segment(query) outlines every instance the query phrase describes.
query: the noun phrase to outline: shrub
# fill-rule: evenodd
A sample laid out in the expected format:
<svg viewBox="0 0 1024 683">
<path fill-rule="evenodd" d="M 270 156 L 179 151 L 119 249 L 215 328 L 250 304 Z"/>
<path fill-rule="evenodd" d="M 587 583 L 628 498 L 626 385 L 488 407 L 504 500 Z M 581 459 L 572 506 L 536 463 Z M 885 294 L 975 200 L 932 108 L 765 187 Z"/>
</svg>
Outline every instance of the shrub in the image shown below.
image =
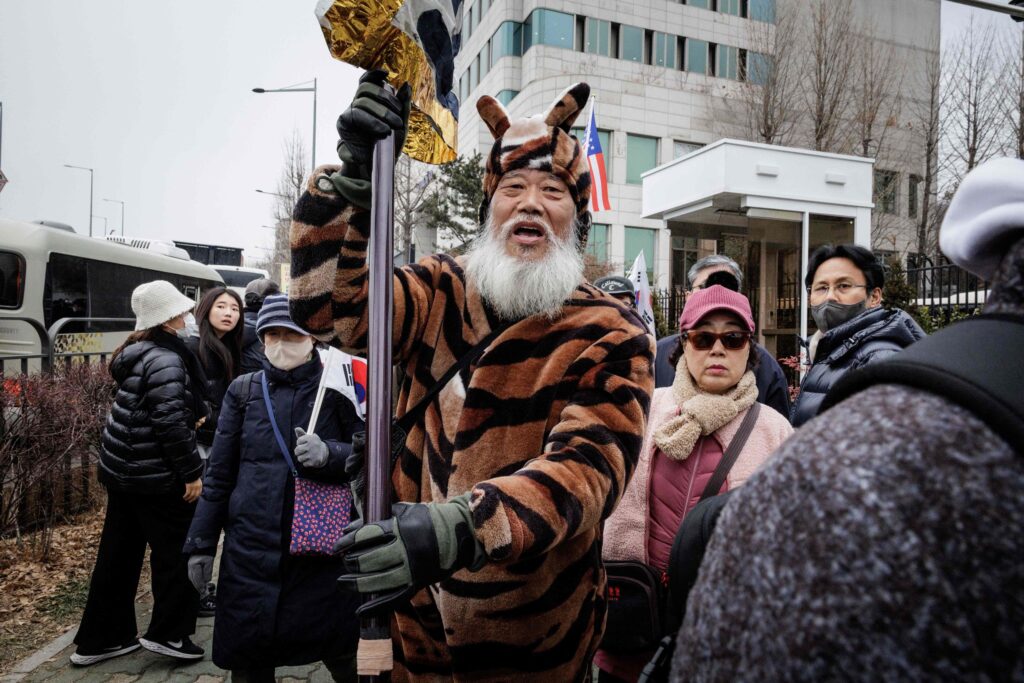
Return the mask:
<svg viewBox="0 0 1024 683">
<path fill-rule="evenodd" d="M 52 527 L 60 518 L 94 504 L 96 486 L 90 486 L 104 421 L 110 407 L 115 387 L 105 365 L 78 363 L 58 368 L 52 373 L 25 375 L 6 379 L 0 394 L 0 534 L 20 536 L 27 529 L 40 529 L 44 532 L 33 536 L 34 552 L 44 560 L 48 554 Z"/>
</svg>

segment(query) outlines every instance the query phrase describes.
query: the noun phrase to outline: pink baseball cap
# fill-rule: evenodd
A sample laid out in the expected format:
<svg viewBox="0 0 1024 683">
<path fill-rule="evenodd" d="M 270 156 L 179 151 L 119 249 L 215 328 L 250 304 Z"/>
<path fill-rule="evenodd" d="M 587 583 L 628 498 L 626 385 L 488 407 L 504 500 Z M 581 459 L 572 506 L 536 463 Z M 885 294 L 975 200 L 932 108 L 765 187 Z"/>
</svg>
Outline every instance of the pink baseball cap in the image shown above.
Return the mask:
<svg viewBox="0 0 1024 683">
<path fill-rule="evenodd" d="M 689 296 L 679 320 L 680 331 L 685 331 L 693 328 L 706 316 L 716 311 L 727 311 L 735 314 L 744 322 L 751 333 L 755 331 L 755 326 L 749 301 L 746 296 L 728 289 L 720 285 L 715 285 L 696 291 Z"/>
</svg>

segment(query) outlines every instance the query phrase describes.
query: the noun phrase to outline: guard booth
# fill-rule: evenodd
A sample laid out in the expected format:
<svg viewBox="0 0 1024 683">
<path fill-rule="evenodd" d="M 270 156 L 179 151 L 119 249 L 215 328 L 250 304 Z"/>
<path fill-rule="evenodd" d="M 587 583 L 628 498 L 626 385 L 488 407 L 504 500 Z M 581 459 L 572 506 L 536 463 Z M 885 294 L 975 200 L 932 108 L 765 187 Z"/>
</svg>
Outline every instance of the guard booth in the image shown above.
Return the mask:
<svg viewBox="0 0 1024 683">
<path fill-rule="evenodd" d="M 686 271 L 698 259 L 713 253 L 724 253 L 739 263 L 744 273 L 743 291 L 751 300 L 759 341 L 776 357 L 798 355 L 797 335 L 808 337 L 807 293 L 803 283 L 809 253 L 822 244 L 854 243 L 870 247 L 873 159 L 727 139 L 723 139 L 645 173 L 642 177 L 642 216 L 665 220 L 670 260 L 673 287 L 686 287 Z"/>
</svg>

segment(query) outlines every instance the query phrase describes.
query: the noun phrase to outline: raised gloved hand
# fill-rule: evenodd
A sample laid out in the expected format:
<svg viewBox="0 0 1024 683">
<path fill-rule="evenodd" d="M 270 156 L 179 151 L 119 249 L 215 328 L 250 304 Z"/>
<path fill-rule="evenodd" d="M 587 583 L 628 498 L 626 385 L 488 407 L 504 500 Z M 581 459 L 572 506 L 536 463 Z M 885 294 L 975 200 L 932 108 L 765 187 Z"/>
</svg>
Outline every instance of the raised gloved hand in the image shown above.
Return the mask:
<svg viewBox="0 0 1024 683">
<path fill-rule="evenodd" d="M 356 510 L 360 519 L 365 519 L 364 514 L 363 502 L 365 493 L 366 483 L 365 457 L 366 443 L 366 436 L 365 431 L 358 431 L 352 435 L 350 455 L 346 458 L 344 469 L 348 479 L 353 498 L 353 506 Z"/>
<path fill-rule="evenodd" d="M 406 83 L 394 94 L 385 86 L 387 73 L 381 70 L 370 70 L 361 77 L 352 105 L 338 118 L 337 127 L 339 138 L 337 147 L 338 155 L 345 165 L 340 172 L 332 174 L 328 179 L 337 191 L 352 203 L 367 209 L 370 207 L 373 150 L 376 142 L 386 137 L 395 130 L 395 156 L 399 155 L 404 145 L 411 103 L 411 87 Z"/>
<path fill-rule="evenodd" d="M 393 504 L 393 517 L 387 520 L 363 525 L 343 536 L 335 548 L 336 553 L 344 558 L 346 574 L 337 579 L 341 588 L 362 593 L 381 593 L 376 598 L 363 604 L 356 612 L 361 615 L 389 608 L 395 603 L 407 600 L 418 590 L 447 578 L 460 569 L 478 570 L 486 563 L 486 556 L 482 545 L 475 536 L 469 506 L 470 492 L 443 503 Z"/>
<path fill-rule="evenodd" d="M 329 453 L 328 448 L 324 442 L 314 433 L 307 434 L 302 428 L 296 427 L 295 432 L 297 439 L 294 454 L 299 463 L 308 468 L 322 468 L 327 464 Z"/>
<path fill-rule="evenodd" d="M 207 584 L 212 580 L 214 557 L 211 555 L 196 553 L 190 556 L 187 565 L 187 573 L 190 581 L 200 595 L 203 595 L 206 591 Z"/>
</svg>

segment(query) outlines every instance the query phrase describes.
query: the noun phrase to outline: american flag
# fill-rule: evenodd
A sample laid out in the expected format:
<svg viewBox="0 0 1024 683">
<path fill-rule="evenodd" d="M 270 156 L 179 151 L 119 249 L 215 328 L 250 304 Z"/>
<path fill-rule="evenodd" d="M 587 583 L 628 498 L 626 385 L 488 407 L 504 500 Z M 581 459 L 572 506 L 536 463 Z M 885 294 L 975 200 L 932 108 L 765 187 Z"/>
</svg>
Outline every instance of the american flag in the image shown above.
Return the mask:
<svg viewBox="0 0 1024 683">
<path fill-rule="evenodd" d="M 587 156 L 592 185 L 590 200 L 591 211 L 611 210 L 606 169 L 603 153 L 596 125 L 594 109 L 592 105 L 589 120 L 585 133 L 585 142 L 587 150 Z"/>
</svg>

